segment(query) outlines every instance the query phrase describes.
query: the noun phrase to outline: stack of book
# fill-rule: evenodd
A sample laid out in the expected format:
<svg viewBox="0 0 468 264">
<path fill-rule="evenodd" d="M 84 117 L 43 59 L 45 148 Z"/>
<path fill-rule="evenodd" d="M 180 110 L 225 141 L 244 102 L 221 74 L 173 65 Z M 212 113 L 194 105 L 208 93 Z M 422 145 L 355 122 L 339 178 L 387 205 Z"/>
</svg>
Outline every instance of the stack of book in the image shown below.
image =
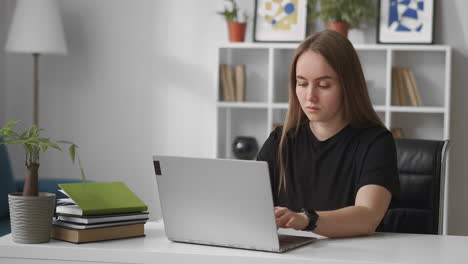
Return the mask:
<svg viewBox="0 0 468 264">
<path fill-rule="evenodd" d="M 220 99 L 223 101 L 235 101 L 240 102 L 245 101 L 245 87 L 246 83 L 245 70 L 245 65 L 243 64 L 236 65 L 233 67 L 230 65 L 224 64 L 220 64 L 220 81 L 221 79 L 220 88 Z"/>
<path fill-rule="evenodd" d="M 421 97 L 420 92 L 417 86 L 413 71 L 409 68 L 393 67 L 392 70 L 392 81 L 393 101 L 393 105 L 402 106 L 408 106 L 406 105 L 415 106 L 422 106 L 423 104 Z"/>
<path fill-rule="evenodd" d="M 56 214 L 53 221 L 53 226 L 51 234 L 51 238 L 77 243 L 81 243 L 124 238 L 133 237 L 144 236 L 144 225 L 148 219 L 147 207 L 123 182 L 102 182 L 100 183 L 81 183 L 59 184 L 60 190 L 67 198 L 62 198 L 57 200 Z"/>
</svg>

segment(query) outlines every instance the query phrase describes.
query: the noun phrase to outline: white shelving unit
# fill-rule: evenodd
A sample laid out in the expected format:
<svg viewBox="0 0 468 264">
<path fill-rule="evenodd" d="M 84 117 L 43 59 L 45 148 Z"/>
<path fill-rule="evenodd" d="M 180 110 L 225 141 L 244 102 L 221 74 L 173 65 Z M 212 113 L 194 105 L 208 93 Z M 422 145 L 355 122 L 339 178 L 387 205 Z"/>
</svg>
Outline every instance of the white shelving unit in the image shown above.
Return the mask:
<svg viewBox="0 0 468 264">
<path fill-rule="evenodd" d="M 405 137 L 429 139 L 448 139 L 450 131 L 450 101 L 451 47 L 443 45 L 420 46 L 416 45 L 355 45 L 363 67 L 374 108 L 388 128 L 399 127 L 403 129 Z M 218 101 L 216 105 L 218 114 L 216 156 L 224 158 L 232 158 L 230 145 L 235 136 L 244 135 L 255 136 L 260 145 L 264 142 L 271 130 L 273 124 L 283 122 L 287 110 L 288 92 L 289 64 L 298 44 L 252 43 L 229 43 L 218 46 L 218 64 L 246 64 L 246 102 L 228 102 Z M 392 66 L 399 66 L 410 67 L 414 73 L 424 106 L 392 106 L 391 75 Z M 217 70 L 216 89 L 219 97 L 219 75 Z"/>
<path fill-rule="evenodd" d="M 449 139 L 450 131 L 451 47 L 444 45 L 358 45 L 354 46 L 358 53 L 368 85 L 369 93 L 375 109 L 387 128 L 397 127 L 402 129 L 405 137 L 427 139 L 442 140 Z M 215 72 L 216 88 L 218 101 L 216 105 L 217 120 L 216 129 L 217 130 L 215 156 L 221 158 L 232 158 L 231 146 L 233 139 L 237 136 L 255 136 L 260 147 L 266 139 L 271 131 L 274 124 L 283 122 L 288 107 L 289 75 L 290 63 L 298 44 L 260 43 L 227 43 L 218 46 L 218 59 Z M 411 68 L 415 76 L 417 85 L 422 97 L 423 106 L 392 106 L 392 88 L 391 72 L 393 66 L 406 67 Z M 225 102 L 219 101 L 220 95 L 219 64 L 246 64 L 246 102 Z M 442 181 L 444 193 L 444 223 L 446 223 L 447 193 L 447 177 Z M 445 224 L 442 233 L 447 233 Z"/>
</svg>

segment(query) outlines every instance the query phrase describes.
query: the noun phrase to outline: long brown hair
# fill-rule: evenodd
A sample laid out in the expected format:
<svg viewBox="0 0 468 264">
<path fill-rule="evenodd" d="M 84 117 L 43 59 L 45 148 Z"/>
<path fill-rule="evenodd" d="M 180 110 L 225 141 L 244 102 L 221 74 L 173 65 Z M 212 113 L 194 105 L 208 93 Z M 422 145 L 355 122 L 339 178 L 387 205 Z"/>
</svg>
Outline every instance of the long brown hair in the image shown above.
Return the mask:
<svg viewBox="0 0 468 264">
<path fill-rule="evenodd" d="M 281 192 L 281 186 L 286 192 L 286 170 L 284 156 L 284 151 L 288 142 L 288 135 L 296 136 L 301 123 L 305 122 L 309 119 L 302 110 L 295 91 L 296 87 L 296 66 L 298 58 L 306 51 L 313 51 L 322 55 L 337 74 L 342 91 L 343 112 L 345 120 L 353 127 L 361 127 L 384 126 L 373 108 L 368 92 L 366 83 L 360 61 L 354 47 L 348 39 L 335 31 L 326 30 L 311 35 L 300 44 L 296 51 L 291 64 L 290 71 L 289 105 L 278 149 L 278 159 L 280 171 L 280 179 L 277 192 Z"/>
</svg>

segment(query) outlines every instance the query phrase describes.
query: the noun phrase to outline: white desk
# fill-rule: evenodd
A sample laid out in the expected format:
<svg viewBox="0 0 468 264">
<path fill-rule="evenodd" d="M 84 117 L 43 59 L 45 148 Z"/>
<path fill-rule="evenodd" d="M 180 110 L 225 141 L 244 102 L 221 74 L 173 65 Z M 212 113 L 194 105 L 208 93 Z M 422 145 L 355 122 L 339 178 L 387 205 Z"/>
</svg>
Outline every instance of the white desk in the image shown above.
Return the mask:
<svg viewBox="0 0 468 264">
<path fill-rule="evenodd" d="M 232 263 L 285 263 L 289 264 L 300 263 L 468 263 L 468 237 L 400 234 L 382 233 L 367 237 L 340 239 L 319 239 L 313 243 L 285 253 L 274 253 L 177 243 L 171 242 L 166 239 L 162 223 L 146 223 L 145 229 L 146 237 L 83 244 L 79 245 L 55 240 L 44 244 L 17 244 L 12 242 L 11 235 L 0 237 L 0 263 L 31 263 L 40 264 L 59 263 L 63 264 L 82 263 L 90 264 L 100 263 L 202 263 L 206 264 L 217 263 L 227 264 Z"/>
</svg>

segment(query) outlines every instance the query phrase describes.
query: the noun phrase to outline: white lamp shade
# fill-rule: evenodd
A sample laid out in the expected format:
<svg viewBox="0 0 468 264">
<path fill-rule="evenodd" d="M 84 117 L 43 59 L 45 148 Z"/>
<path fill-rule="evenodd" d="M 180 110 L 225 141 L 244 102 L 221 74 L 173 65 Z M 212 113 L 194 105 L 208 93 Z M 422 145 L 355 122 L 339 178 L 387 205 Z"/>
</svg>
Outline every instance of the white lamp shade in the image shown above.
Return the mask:
<svg viewBox="0 0 468 264">
<path fill-rule="evenodd" d="M 5 50 L 9 52 L 28 53 L 53 54 L 66 54 L 67 50 L 62 22 L 56 0 L 17 0 L 17 4 L 10 28 Z"/>
</svg>

